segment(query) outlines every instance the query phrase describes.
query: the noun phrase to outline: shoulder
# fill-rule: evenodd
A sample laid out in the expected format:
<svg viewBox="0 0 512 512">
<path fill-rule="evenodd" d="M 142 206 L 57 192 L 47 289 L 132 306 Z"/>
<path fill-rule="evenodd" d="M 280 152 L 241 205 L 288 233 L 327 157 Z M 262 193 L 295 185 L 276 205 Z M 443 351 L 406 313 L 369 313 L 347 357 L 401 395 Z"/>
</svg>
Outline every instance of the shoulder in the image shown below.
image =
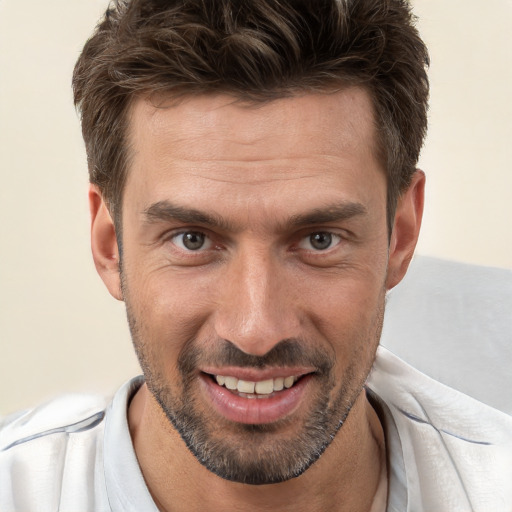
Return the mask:
<svg viewBox="0 0 512 512">
<path fill-rule="evenodd" d="M 405 475 L 409 504 L 427 503 L 431 505 L 424 510 L 435 510 L 451 502 L 457 510 L 510 510 L 512 503 L 512 417 L 439 382 L 416 370 L 380 346 L 374 368 L 368 382 L 368 388 L 385 404 L 388 417 L 386 421 L 392 421 L 397 430 Z M 395 452 L 389 456 L 391 460 L 398 458 Z"/>
<path fill-rule="evenodd" d="M 0 421 L 0 509 L 7 512 L 21 510 L 31 510 L 36 506 L 42 510 L 61 509 L 63 497 L 63 482 L 75 479 L 80 479 L 80 488 L 84 494 L 82 502 L 87 510 L 89 490 L 97 486 L 96 468 L 101 457 L 102 440 L 106 408 L 109 400 L 102 396 L 73 394 L 60 397 L 34 409 L 13 414 Z"/>
<path fill-rule="evenodd" d="M 57 398 L 49 402 L 29 410 L 21 411 L 0 419 L 0 451 L 3 453 L 18 445 L 22 445 L 29 442 L 59 433 L 70 433 L 80 431 L 85 431 L 97 424 L 103 418 L 106 406 L 108 402 L 106 398 L 98 395 L 69 394 Z"/>
</svg>

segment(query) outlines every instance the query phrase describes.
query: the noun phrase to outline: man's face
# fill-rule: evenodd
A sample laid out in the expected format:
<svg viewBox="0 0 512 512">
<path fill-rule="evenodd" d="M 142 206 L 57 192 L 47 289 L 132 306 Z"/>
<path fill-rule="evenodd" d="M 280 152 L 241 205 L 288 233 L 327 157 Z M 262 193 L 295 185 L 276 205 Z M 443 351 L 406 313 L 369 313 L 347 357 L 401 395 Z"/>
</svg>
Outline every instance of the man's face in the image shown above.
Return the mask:
<svg viewBox="0 0 512 512">
<path fill-rule="evenodd" d="M 223 478 L 255 484 L 281 481 L 300 474 L 324 452 L 361 392 L 375 355 L 382 324 L 388 254 L 385 175 L 376 157 L 372 102 L 363 90 L 352 88 L 340 92 L 281 99 L 257 106 L 238 103 L 228 96 L 195 97 L 176 104 L 156 104 L 141 99 L 133 105 L 130 138 L 133 154 L 123 200 L 123 239 L 122 284 L 133 340 L 151 392 L 200 462 Z"/>
</svg>

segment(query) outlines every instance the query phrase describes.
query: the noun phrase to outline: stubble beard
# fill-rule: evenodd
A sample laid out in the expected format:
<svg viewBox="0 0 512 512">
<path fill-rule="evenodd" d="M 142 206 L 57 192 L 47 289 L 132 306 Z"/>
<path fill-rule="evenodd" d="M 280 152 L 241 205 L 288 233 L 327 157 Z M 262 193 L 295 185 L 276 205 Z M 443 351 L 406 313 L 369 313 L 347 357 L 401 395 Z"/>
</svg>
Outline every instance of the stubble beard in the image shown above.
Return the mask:
<svg viewBox="0 0 512 512">
<path fill-rule="evenodd" d="M 235 482 L 256 485 L 279 483 L 301 475 L 319 458 L 334 439 L 362 390 L 373 363 L 373 356 L 365 368 L 356 370 L 355 365 L 349 366 L 344 373 L 342 382 L 333 398 L 333 391 L 337 384 L 333 374 L 334 356 L 298 339 L 283 340 L 264 356 L 247 355 L 227 340 L 218 340 L 219 349 L 207 358 L 208 364 L 261 368 L 271 366 L 305 366 L 317 368 L 314 378 L 319 384 L 312 401 L 313 405 L 299 429 L 286 419 L 270 424 L 251 424 L 224 425 L 202 412 L 197 397 L 197 373 L 200 363 L 205 364 L 205 356 L 201 345 L 196 339 L 185 343 L 177 363 L 177 368 L 181 378 L 180 390 L 174 389 L 165 377 L 160 360 L 151 350 L 151 342 L 147 343 L 140 334 L 143 329 L 134 316 L 125 293 L 126 308 L 133 343 L 149 390 L 190 451 L 202 465 L 221 478 Z M 382 307 L 375 346 L 375 353 L 382 325 L 383 307 Z M 283 428 L 294 433 L 282 435 Z"/>
</svg>

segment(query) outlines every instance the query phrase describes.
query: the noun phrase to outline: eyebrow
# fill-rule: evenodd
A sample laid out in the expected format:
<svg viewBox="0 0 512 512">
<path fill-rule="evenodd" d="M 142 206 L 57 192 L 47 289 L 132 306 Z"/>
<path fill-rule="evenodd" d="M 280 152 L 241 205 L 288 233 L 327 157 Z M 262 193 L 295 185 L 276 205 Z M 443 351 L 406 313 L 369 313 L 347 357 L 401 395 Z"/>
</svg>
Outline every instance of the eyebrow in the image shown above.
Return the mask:
<svg viewBox="0 0 512 512">
<path fill-rule="evenodd" d="M 154 203 L 142 212 L 148 223 L 177 221 L 186 224 L 200 224 L 211 228 L 215 228 L 233 232 L 241 230 L 222 217 L 214 213 L 199 210 L 175 205 L 165 200 Z M 337 204 L 331 204 L 321 208 L 316 208 L 310 211 L 292 216 L 285 222 L 280 224 L 280 229 L 285 229 L 288 227 L 302 227 L 302 226 L 323 224 L 346 220 L 358 216 L 365 215 L 368 211 L 363 204 L 355 202 L 345 202 Z"/>
<path fill-rule="evenodd" d="M 324 208 L 317 208 L 305 213 L 292 216 L 287 224 L 297 227 L 335 222 L 340 221 L 347 220 L 354 217 L 364 215 L 367 213 L 367 209 L 363 204 L 354 202 L 342 202 L 344 203 L 328 205 Z"/>
<path fill-rule="evenodd" d="M 205 225 L 212 228 L 219 228 L 228 231 L 235 231 L 234 227 L 223 218 L 213 213 L 209 213 L 192 208 L 187 208 L 175 205 L 167 201 L 160 201 L 153 204 L 142 212 L 148 223 L 164 221 L 168 222 L 177 221 L 187 224 L 198 224 Z"/>
</svg>

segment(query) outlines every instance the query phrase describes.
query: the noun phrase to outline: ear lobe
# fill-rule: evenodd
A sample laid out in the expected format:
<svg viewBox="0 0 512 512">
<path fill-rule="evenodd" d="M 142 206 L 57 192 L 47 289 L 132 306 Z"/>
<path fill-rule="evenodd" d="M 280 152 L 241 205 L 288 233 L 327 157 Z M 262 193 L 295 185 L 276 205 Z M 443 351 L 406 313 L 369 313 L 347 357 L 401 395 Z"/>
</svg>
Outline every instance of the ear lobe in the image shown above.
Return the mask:
<svg viewBox="0 0 512 512">
<path fill-rule="evenodd" d="M 91 246 L 94 262 L 98 273 L 112 296 L 119 300 L 123 300 L 121 288 L 119 257 L 119 253 L 114 223 L 109 211 L 97 186 L 91 184 L 89 190 L 89 203 L 91 218 Z"/>
<path fill-rule="evenodd" d="M 424 200 L 425 174 L 420 170 L 416 170 L 413 176 L 410 186 L 399 198 L 395 214 L 393 229 L 390 241 L 389 250 L 388 271 L 386 281 L 386 288 L 389 290 L 398 284 L 404 277 L 414 252 L 419 234 L 423 212 Z"/>
</svg>

